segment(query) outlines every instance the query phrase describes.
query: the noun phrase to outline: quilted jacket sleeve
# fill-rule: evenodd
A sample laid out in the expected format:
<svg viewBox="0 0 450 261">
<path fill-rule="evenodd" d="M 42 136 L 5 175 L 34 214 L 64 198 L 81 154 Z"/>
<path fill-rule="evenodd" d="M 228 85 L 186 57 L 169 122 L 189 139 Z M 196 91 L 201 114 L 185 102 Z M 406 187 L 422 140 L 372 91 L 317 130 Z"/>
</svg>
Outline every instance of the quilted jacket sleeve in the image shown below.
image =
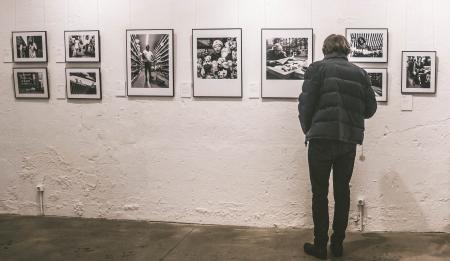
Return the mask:
<svg viewBox="0 0 450 261">
<path fill-rule="evenodd" d="M 302 130 L 306 135 L 310 128 L 312 123 L 312 119 L 314 115 L 317 102 L 319 98 L 320 94 L 320 89 L 321 81 L 319 73 L 316 64 L 311 64 L 306 71 L 301 93 L 299 97 L 299 102 L 298 106 L 299 118 Z"/>
<path fill-rule="evenodd" d="M 366 83 L 367 81 L 366 90 L 365 88 L 366 92 L 365 98 L 366 96 L 365 105 L 365 115 L 364 115 L 366 119 L 371 118 L 375 113 L 377 109 L 377 102 L 375 96 L 374 90 L 371 87 L 371 83 L 370 78 L 366 72 Z"/>
</svg>

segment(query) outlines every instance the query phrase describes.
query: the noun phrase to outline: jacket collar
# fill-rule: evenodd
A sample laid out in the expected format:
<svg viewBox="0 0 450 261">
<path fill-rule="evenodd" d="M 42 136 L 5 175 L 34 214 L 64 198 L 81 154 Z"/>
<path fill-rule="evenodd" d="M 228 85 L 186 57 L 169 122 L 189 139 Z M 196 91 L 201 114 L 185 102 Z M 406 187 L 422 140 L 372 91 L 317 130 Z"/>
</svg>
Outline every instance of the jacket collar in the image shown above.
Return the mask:
<svg viewBox="0 0 450 261">
<path fill-rule="evenodd" d="M 335 52 L 331 53 L 330 53 L 326 55 L 325 55 L 324 59 L 340 58 L 342 58 L 346 60 L 348 60 L 347 55 L 341 53 Z"/>
</svg>

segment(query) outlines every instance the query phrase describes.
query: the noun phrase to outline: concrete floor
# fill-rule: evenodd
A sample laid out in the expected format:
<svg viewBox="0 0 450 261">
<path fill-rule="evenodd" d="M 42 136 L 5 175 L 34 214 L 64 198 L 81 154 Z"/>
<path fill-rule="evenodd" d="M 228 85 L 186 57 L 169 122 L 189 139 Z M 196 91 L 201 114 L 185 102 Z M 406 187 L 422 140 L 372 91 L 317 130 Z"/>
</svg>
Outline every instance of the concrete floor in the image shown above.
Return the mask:
<svg viewBox="0 0 450 261">
<path fill-rule="evenodd" d="M 253 260 L 264 261 L 293 260 L 318 260 L 305 255 L 302 249 L 303 243 L 312 240 L 312 230 L 292 229 L 258 228 L 206 225 L 178 224 L 170 223 L 71 218 L 0 215 L 0 261 L 22 260 L 63 261 L 81 260 L 85 261 L 118 260 L 137 261 L 146 260 L 193 260 L 197 261 L 230 260 Z M 430 233 L 350 233 L 344 246 L 345 252 L 344 257 L 339 259 L 330 257 L 329 260 L 386 260 L 419 261 L 450 260 L 450 234 Z"/>
</svg>

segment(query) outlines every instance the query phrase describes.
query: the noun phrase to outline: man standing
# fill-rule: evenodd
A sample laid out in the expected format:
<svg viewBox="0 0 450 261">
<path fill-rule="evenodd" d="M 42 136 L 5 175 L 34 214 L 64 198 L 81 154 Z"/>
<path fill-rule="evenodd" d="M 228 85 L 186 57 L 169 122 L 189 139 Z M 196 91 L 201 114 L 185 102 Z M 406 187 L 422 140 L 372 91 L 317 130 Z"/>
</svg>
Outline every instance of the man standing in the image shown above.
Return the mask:
<svg viewBox="0 0 450 261">
<path fill-rule="evenodd" d="M 37 56 L 37 46 L 34 40 L 30 40 L 29 43 L 29 58 L 36 58 Z"/>
<path fill-rule="evenodd" d="M 335 208 L 330 248 L 334 256 L 338 257 L 343 255 L 343 242 L 348 222 L 350 199 L 349 184 L 353 170 L 357 144 L 362 144 L 364 135 L 364 120 L 373 116 L 377 109 L 377 105 L 368 74 L 362 69 L 348 61 L 347 56 L 350 52 L 350 45 L 344 36 L 332 34 L 325 39 L 322 50 L 325 56 L 323 60 L 311 64 L 306 72 L 298 107 L 301 126 L 306 137 L 305 144 L 309 142 L 308 149 L 308 162 L 313 196 L 312 201 L 312 207 L 314 227 L 314 244 L 305 243 L 304 250 L 307 254 L 323 259 L 327 259 L 327 250 L 329 222 L 328 209 L 328 185 L 331 169 L 333 169 L 333 184 L 335 204 Z"/>
<path fill-rule="evenodd" d="M 147 82 L 149 78 L 152 79 L 151 72 L 151 65 L 153 58 L 153 54 L 150 50 L 150 46 L 146 44 L 146 48 L 143 52 L 143 57 L 145 69 L 145 81 Z M 148 72 L 148 77 L 147 75 Z"/>
<path fill-rule="evenodd" d="M 80 52 L 80 45 L 81 47 L 80 40 L 80 36 L 75 36 L 73 51 L 73 53 L 72 57 L 78 57 L 78 53 Z"/>
</svg>

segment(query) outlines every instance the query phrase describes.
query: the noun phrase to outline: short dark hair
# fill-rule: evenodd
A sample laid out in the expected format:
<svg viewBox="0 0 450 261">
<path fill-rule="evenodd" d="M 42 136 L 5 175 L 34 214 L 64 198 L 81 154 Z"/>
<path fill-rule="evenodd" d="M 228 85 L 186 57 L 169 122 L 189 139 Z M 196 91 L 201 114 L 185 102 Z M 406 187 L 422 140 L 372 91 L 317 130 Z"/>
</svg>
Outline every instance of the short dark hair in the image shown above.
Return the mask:
<svg viewBox="0 0 450 261">
<path fill-rule="evenodd" d="M 322 49 L 324 55 L 326 55 L 334 52 L 337 53 L 341 53 L 347 55 L 350 53 L 350 45 L 345 37 L 341 35 L 331 34 L 324 41 Z"/>
</svg>

